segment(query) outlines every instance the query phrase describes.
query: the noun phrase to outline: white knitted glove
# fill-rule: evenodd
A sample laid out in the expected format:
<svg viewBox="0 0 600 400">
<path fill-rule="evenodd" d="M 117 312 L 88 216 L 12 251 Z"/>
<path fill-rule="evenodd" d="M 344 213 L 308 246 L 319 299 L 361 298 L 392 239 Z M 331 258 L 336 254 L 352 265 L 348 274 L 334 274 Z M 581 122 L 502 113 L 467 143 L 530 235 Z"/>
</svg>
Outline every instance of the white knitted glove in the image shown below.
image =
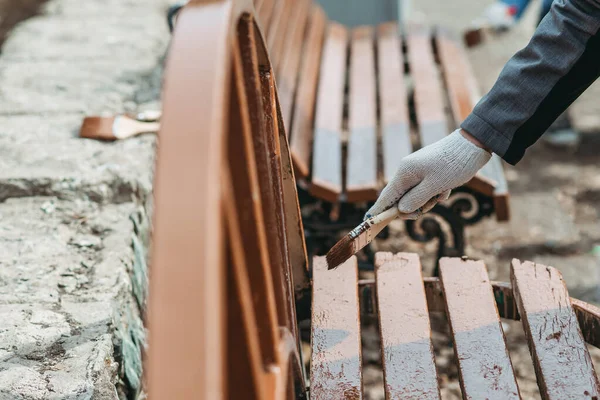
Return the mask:
<svg viewBox="0 0 600 400">
<path fill-rule="evenodd" d="M 402 160 L 394 177 L 383 190 L 379 198 L 365 216 L 367 218 L 378 214 L 396 205 L 404 219 L 416 219 L 435 206 L 437 202 L 446 200 L 449 196 L 450 190 L 467 182 L 490 160 L 491 154 L 468 140 L 461 134 L 459 129 L 448 136 L 407 156 Z"/>
</svg>

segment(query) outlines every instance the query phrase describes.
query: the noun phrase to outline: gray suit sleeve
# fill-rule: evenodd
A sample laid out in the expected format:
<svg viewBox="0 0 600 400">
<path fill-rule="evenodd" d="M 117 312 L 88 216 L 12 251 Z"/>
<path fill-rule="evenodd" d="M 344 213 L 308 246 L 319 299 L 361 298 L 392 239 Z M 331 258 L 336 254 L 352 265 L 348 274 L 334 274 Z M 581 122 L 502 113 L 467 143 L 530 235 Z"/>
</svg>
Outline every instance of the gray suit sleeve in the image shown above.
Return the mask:
<svg viewBox="0 0 600 400">
<path fill-rule="evenodd" d="M 511 58 L 502 71 L 491 91 L 485 95 L 462 124 L 461 127 L 511 164 L 516 164 L 523 156 L 525 152 L 567 108 L 600 75 L 600 0 L 555 0 L 551 10 L 542 21 L 528 45 Z"/>
</svg>

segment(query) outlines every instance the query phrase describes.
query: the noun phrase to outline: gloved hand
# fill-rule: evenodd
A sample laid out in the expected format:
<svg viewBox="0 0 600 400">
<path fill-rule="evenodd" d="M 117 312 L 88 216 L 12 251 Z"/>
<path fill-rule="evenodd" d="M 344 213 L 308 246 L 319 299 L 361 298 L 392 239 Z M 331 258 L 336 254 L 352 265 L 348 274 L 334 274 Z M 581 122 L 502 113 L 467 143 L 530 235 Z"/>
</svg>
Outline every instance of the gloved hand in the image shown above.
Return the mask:
<svg viewBox="0 0 600 400">
<path fill-rule="evenodd" d="M 404 219 L 416 219 L 435 206 L 437 202 L 446 200 L 449 196 L 452 189 L 469 181 L 491 158 L 491 153 L 475 144 L 462 135 L 459 129 L 446 137 L 409 155 L 402 160 L 394 177 L 387 185 L 374 205 L 365 215 L 365 219 L 378 214 L 392 207 L 397 206 Z"/>
</svg>

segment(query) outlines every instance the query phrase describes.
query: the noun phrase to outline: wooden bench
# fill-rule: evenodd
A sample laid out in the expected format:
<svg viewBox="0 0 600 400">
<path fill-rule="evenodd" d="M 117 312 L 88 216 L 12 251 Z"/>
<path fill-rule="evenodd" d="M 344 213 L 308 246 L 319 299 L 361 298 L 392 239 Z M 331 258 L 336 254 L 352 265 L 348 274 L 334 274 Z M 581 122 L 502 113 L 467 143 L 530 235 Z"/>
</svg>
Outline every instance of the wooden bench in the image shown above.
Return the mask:
<svg viewBox="0 0 600 400">
<path fill-rule="evenodd" d="M 439 28 L 409 27 L 402 36 L 396 23 L 350 28 L 328 20 L 320 6 L 311 0 L 255 0 L 254 4 L 273 67 L 299 193 L 310 253 L 323 253 L 335 243 L 336 234 L 356 226 L 384 186 L 393 176 L 401 159 L 421 147 L 433 143 L 453 131 L 468 114 L 479 99 L 477 84 L 463 47 L 453 35 Z M 501 160 L 495 155 L 473 180 L 454 191 L 450 199 L 416 222 L 407 222 L 407 231 L 413 239 L 424 242 L 438 240 L 438 256 L 460 256 L 464 254 L 464 227 L 495 213 L 497 221 L 507 221 L 510 215 L 508 191 Z"/>
<path fill-rule="evenodd" d="M 301 206 L 305 209 L 305 228 L 326 246 L 332 244 L 322 239 L 334 237 L 334 231 L 355 226 L 383 187 L 395 174 L 398 163 L 404 156 L 449 134 L 464 120 L 480 97 L 472 70 L 460 41 L 444 30 L 410 26 L 402 36 L 396 23 L 350 28 L 328 20 L 319 5 L 311 0 L 254 0 L 258 19 L 266 39 L 275 74 L 296 177 L 300 187 Z M 439 251 L 439 255 L 462 255 L 464 250 L 463 227 L 494 213 L 498 221 L 509 220 L 508 191 L 500 159 L 495 156 L 474 179 L 455 191 L 453 196 L 421 221 L 408 224 L 408 231 L 414 239 L 424 241 L 438 239 L 449 247 Z M 444 231 L 439 226 L 440 219 L 452 227 L 452 238 L 440 238 Z"/>
<path fill-rule="evenodd" d="M 598 398 L 599 385 L 585 342 L 599 347 L 600 309 L 570 298 L 557 269 L 514 260 L 511 267 L 511 284 L 490 282 L 483 263 L 455 258 L 441 259 L 439 278 L 422 278 L 418 255 L 379 253 L 375 256 L 375 279 L 359 281 L 356 258 L 329 272 L 322 257 L 308 264 L 289 147 L 271 64 L 249 0 L 192 2 L 180 13 L 167 64 L 163 100 L 163 117 L 157 158 L 149 314 L 149 344 L 145 367 L 150 399 L 307 399 L 356 399 L 362 398 L 360 304 L 369 304 L 378 316 L 387 398 L 440 398 L 431 340 L 429 313 L 445 313 L 450 324 L 464 398 L 519 399 L 519 392 L 499 318 L 522 319 L 542 395 L 546 399 Z M 302 360 L 298 315 L 305 314 L 306 303 L 312 311 L 310 389 Z"/>
</svg>

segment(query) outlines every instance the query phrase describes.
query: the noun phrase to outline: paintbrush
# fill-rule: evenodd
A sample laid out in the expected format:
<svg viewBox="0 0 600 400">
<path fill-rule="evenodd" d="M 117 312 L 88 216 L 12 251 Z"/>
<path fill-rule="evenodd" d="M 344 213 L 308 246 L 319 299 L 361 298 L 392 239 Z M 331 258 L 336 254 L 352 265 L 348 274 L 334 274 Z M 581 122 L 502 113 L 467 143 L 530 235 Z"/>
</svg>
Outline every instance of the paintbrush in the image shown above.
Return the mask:
<svg viewBox="0 0 600 400">
<path fill-rule="evenodd" d="M 80 137 L 85 138 L 104 140 L 110 141 L 115 140 L 128 138 L 143 133 L 157 133 L 161 125 L 157 122 L 140 121 L 126 115 L 119 115 L 109 117 L 99 117 L 97 116 L 84 118 L 80 131 Z M 140 114 L 138 117 L 144 117 L 144 114 Z"/>
<path fill-rule="evenodd" d="M 353 255 L 370 243 L 386 226 L 400 214 L 398 209 L 396 206 L 382 213 L 368 219 L 362 223 L 344 237 L 330 249 L 326 256 L 328 266 L 328 270 L 334 269 L 347 260 Z"/>
</svg>

